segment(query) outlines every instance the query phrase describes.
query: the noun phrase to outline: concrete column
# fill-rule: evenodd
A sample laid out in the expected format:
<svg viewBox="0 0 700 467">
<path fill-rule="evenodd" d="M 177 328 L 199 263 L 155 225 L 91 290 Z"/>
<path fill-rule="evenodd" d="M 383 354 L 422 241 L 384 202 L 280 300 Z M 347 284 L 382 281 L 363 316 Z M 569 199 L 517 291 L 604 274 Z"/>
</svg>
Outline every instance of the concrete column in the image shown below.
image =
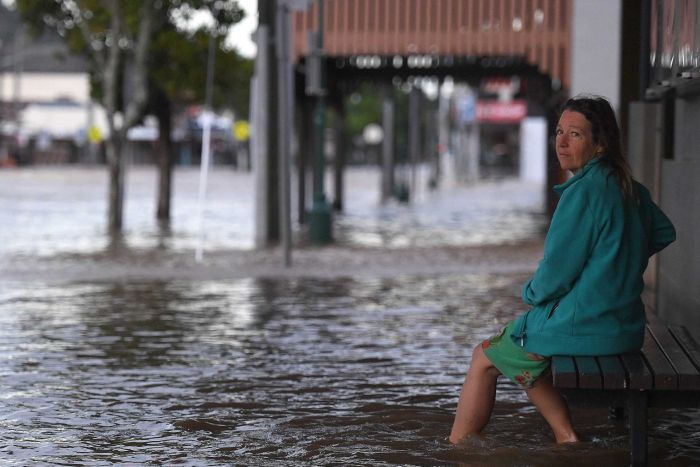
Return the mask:
<svg viewBox="0 0 700 467">
<path fill-rule="evenodd" d="M 571 87 L 570 94 L 589 93 L 597 94 L 607 97 L 615 109 L 619 110 L 620 100 L 621 26 L 622 4 L 621 0 L 574 0 L 572 4 L 571 51 Z M 638 67 L 633 71 L 638 73 Z"/>
<path fill-rule="evenodd" d="M 301 226 L 307 222 L 307 204 L 306 200 L 311 198 L 311 187 L 309 181 L 312 177 L 307 177 L 307 173 L 309 164 L 309 155 L 312 151 L 312 134 L 311 115 L 313 111 L 311 103 L 311 99 L 305 98 L 298 104 L 298 132 L 299 136 L 297 176 L 298 180 L 297 189 L 298 221 Z"/>
<path fill-rule="evenodd" d="M 520 129 L 520 147 L 519 170 L 519 178 L 524 181 L 532 182 L 545 186 L 547 179 L 547 120 L 543 117 L 528 117 L 521 122 Z"/>
<path fill-rule="evenodd" d="M 410 197 L 415 197 L 417 188 L 417 165 L 419 161 L 421 149 L 421 126 L 422 120 L 421 103 L 422 91 L 415 87 L 411 91 L 409 98 L 409 151 L 411 168 L 410 183 Z"/>
<path fill-rule="evenodd" d="M 475 183 L 480 177 L 479 159 L 480 141 L 479 128 L 477 124 L 473 123 L 460 126 L 458 132 L 458 145 L 457 164 L 458 180 L 463 183 Z"/>
<path fill-rule="evenodd" d="M 386 202 L 389 198 L 393 196 L 394 188 L 394 167 L 395 163 L 394 158 L 394 106 L 393 87 L 390 85 L 386 85 L 383 90 L 382 115 L 382 124 L 384 132 L 384 137 L 382 145 L 382 170 L 381 201 Z"/>
<path fill-rule="evenodd" d="M 344 202 L 344 181 L 345 151 L 346 145 L 344 140 L 345 118 L 342 102 L 342 98 L 338 98 L 334 104 L 335 113 L 334 126 L 334 138 L 335 142 L 334 146 L 334 198 L 332 206 L 335 211 L 342 211 Z"/>
<path fill-rule="evenodd" d="M 267 26 L 261 24 L 256 31 L 256 41 L 258 49 L 258 54 L 256 58 L 254 79 L 251 84 L 253 97 L 252 98 L 251 114 L 253 125 L 253 132 L 251 136 L 251 144 L 252 160 L 255 179 L 255 243 L 257 247 L 267 246 L 269 235 L 269 218 L 267 214 L 269 203 L 269 193 L 268 186 L 271 152 L 268 144 L 270 140 L 268 132 L 269 128 L 267 122 L 269 118 L 267 101 L 271 98 L 266 91 L 269 78 L 268 55 L 265 50 L 269 47 L 269 32 Z"/>
<path fill-rule="evenodd" d="M 276 48 L 274 42 L 275 32 L 276 10 L 274 2 L 259 2 L 259 25 L 256 39 L 258 47 L 255 71 L 259 97 L 254 111 L 257 115 L 255 131 L 259 133 L 256 160 L 256 207 L 255 211 L 256 221 L 256 245 L 260 247 L 276 243 L 280 240 L 279 189 L 278 139 L 270 136 L 278 134 L 278 85 L 277 81 Z"/>
<path fill-rule="evenodd" d="M 474 122 L 467 128 L 468 138 L 467 173 L 468 181 L 474 183 L 480 180 L 480 129 L 478 123 Z"/>
</svg>

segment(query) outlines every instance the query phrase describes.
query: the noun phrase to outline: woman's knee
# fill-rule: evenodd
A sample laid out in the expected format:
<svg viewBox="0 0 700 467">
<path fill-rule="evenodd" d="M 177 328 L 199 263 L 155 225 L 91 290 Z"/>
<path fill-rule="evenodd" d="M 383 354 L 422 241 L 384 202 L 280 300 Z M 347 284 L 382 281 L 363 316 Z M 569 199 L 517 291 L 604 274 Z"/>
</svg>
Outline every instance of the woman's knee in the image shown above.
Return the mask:
<svg viewBox="0 0 700 467">
<path fill-rule="evenodd" d="M 493 376 L 498 376 L 500 373 L 488 358 L 485 354 L 480 343 L 474 349 L 472 353 L 472 358 L 470 367 L 470 371 L 476 371 L 490 374 Z"/>
</svg>

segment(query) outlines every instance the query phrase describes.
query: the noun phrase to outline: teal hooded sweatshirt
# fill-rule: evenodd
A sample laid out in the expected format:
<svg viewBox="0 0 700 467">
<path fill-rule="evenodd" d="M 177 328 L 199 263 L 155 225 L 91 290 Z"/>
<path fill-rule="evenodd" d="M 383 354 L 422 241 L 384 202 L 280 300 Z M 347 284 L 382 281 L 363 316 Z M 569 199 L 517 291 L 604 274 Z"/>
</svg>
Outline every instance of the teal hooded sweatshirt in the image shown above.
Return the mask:
<svg viewBox="0 0 700 467">
<path fill-rule="evenodd" d="M 561 197 L 553 217 L 544 245 L 544 255 L 533 277 L 524 284 L 522 291 L 523 302 L 534 307 L 517 318 L 511 338 L 528 352 L 546 356 L 559 355 L 613 355 L 639 350 L 643 344 L 645 320 L 644 306 L 640 297 L 644 286 L 642 276 L 650 256 L 661 250 L 675 240 L 675 230 L 671 222 L 651 199 L 647 189 L 635 181 L 639 201 L 624 201 L 617 181 L 609 167 L 598 158 L 594 158 L 565 183 L 554 187 Z"/>
</svg>

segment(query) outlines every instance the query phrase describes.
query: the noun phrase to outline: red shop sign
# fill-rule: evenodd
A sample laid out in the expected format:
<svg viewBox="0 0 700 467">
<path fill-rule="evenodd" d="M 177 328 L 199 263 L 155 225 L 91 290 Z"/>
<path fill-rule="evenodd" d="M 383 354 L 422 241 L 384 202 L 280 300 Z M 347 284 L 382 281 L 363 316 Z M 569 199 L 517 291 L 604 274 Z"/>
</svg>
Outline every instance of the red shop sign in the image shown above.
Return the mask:
<svg viewBox="0 0 700 467">
<path fill-rule="evenodd" d="M 478 101 L 476 108 L 476 116 L 478 122 L 496 123 L 518 123 L 527 116 L 527 106 L 525 100 L 514 100 L 509 102 L 489 101 Z"/>
</svg>

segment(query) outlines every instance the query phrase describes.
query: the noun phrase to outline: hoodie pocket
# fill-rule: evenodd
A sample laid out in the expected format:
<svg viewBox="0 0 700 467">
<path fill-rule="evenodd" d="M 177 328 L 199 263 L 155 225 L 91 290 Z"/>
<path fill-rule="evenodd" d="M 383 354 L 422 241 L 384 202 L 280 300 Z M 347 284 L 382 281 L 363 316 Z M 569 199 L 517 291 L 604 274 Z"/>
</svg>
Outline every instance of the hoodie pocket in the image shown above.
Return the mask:
<svg viewBox="0 0 700 467">
<path fill-rule="evenodd" d="M 560 301 L 558 299 L 554 304 L 550 310 L 547 315 L 547 320 L 549 320 L 557 309 L 559 305 Z"/>
</svg>

